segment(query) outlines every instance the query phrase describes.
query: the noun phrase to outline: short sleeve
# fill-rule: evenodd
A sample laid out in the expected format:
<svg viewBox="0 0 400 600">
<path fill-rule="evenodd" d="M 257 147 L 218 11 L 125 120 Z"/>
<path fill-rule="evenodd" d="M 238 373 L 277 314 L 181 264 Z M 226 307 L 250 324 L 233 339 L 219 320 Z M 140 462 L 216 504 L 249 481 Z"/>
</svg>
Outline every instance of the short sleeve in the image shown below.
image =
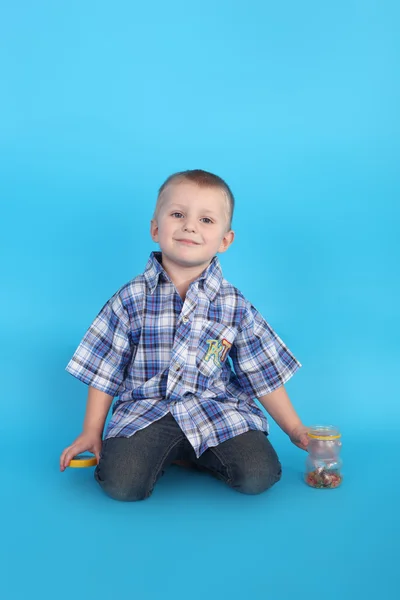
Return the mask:
<svg viewBox="0 0 400 600">
<path fill-rule="evenodd" d="M 302 365 L 296 359 L 287 347 L 261 315 L 249 302 L 248 304 L 237 335 L 230 351 L 230 355 L 238 381 L 244 391 L 252 397 L 260 397 L 269 393 L 285 384 Z"/>
<path fill-rule="evenodd" d="M 130 324 L 128 315 L 117 293 L 105 304 L 87 331 L 67 366 L 65 370 L 81 381 L 98 389 L 114 397 L 117 396 L 124 380 L 124 371 L 132 355 L 130 339 Z"/>
</svg>

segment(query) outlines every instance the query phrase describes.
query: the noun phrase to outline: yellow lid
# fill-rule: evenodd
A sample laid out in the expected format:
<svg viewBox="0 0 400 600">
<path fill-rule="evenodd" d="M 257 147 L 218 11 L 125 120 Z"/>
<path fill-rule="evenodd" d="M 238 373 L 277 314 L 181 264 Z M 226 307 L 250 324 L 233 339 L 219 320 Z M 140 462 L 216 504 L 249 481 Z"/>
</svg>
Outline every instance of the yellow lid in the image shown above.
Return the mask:
<svg viewBox="0 0 400 600">
<path fill-rule="evenodd" d="M 307 433 L 310 438 L 325 441 L 335 440 L 340 438 L 341 436 L 340 432 L 338 428 L 330 425 L 326 426 L 317 425 L 310 428 L 310 429 Z"/>
<path fill-rule="evenodd" d="M 89 467 L 97 465 L 97 460 L 95 456 L 81 454 L 83 455 L 78 455 L 76 456 L 70 461 L 69 466 L 70 467 L 76 468 Z"/>
</svg>

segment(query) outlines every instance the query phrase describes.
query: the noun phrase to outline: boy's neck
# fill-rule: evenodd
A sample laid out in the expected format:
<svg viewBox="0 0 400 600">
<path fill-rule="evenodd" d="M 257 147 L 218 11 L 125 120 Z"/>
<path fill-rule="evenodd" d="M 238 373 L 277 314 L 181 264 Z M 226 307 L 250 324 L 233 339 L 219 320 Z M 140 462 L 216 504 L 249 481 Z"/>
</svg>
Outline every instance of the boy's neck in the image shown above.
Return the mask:
<svg viewBox="0 0 400 600">
<path fill-rule="evenodd" d="M 186 294 L 191 283 L 197 279 L 206 268 L 207 268 L 211 261 L 204 265 L 189 267 L 183 267 L 172 263 L 162 255 L 162 265 L 174 284 L 182 300 L 185 300 Z"/>
</svg>

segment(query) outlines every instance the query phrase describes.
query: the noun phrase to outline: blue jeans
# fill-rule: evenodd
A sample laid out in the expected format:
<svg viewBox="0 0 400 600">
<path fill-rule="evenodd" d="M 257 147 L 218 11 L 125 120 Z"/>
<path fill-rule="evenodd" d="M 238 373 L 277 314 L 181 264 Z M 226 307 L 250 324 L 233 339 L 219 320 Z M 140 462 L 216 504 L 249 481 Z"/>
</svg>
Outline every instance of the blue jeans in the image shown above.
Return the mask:
<svg viewBox="0 0 400 600">
<path fill-rule="evenodd" d="M 275 451 L 264 432 L 252 430 L 225 441 L 214 447 L 208 449 L 197 459 L 189 442 L 172 415 L 169 414 L 127 438 L 118 437 L 104 440 L 99 462 L 94 473 L 96 480 L 104 491 L 112 498 L 123 501 L 134 501 L 146 499 L 152 494 L 155 485 L 167 467 L 177 460 L 190 461 L 195 469 L 208 472 L 235 490 L 245 494 L 260 494 L 280 480 L 281 476 L 281 465 Z"/>
</svg>

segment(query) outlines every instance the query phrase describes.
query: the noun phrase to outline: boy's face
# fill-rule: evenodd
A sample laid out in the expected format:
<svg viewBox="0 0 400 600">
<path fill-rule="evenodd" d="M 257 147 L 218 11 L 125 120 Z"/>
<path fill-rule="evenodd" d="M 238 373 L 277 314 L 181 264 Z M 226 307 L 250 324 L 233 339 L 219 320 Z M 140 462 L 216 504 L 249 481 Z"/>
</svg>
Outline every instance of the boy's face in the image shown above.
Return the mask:
<svg viewBox="0 0 400 600">
<path fill-rule="evenodd" d="M 184 268 L 193 267 L 206 268 L 216 253 L 226 251 L 232 242 L 234 237 L 233 231 L 228 231 L 228 201 L 223 191 L 215 188 L 204 188 L 190 182 L 183 182 L 169 185 L 164 191 L 156 216 L 151 222 L 151 234 L 153 241 L 158 243 L 162 252 L 164 266 L 176 266 Z"/>
</svg>

